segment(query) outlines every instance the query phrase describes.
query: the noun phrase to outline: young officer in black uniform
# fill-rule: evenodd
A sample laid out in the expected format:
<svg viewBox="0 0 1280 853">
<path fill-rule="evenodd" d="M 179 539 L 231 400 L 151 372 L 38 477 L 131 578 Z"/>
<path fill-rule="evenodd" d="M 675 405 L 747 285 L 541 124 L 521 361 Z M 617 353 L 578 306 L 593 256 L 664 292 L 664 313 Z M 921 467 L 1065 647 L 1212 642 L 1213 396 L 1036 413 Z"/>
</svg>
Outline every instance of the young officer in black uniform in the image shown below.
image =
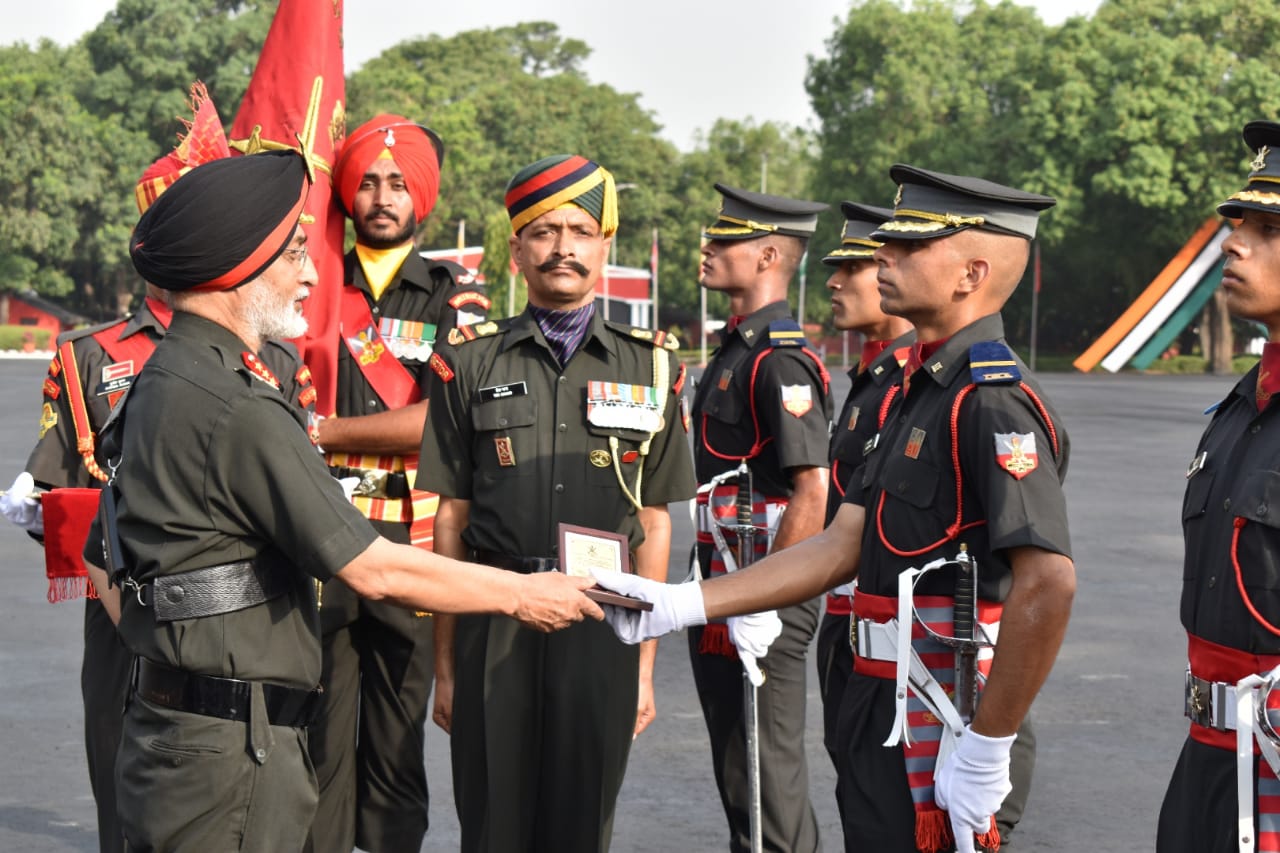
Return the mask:
<svg viewBox="0 0 1280 853">
<path fill-rule="evenodd" d="M 625 536 L 638 575 L 665 580 L 669 564 L 670 526 L 667 503 L 692 498 L 694 484 L 680 397 L 684 377 L 673 339 L 659 332 L 608 322 L 597 310 L 593 297 L 618 223 L 615 184 L 606 169 L 580 156 L 558 155 L 542 159 L 517 173 L 508 186 L 506 204 L 512 220 L 511 255 L 528 281 L 529 306 L 517 317 L 461 329 L 432 358 L 431 406 L 421 452 L 423 484 L 441 494 L 435 541 L 437 553 L 473 559 L 517 573 L 546 572 L 562 557 L 557 531 L 563 523 Z M 461 826 L 461 849 L 470 853 L 595 853 L 609 848 L 614 810 L 632 740 L 653 719 L 653 643 L 639 650 L 619 643 L 607 626 L 584 624 L 550 637 L 536 635 L 509 619 L 487 616 L 437 617 L 435 720 L 452 735 L 454 794 Z"/>
<path fill-rule="evenodd" d="M 607 587 L 658 602 L 650 614 L 609 610 L 608 618 L 620 635 L 634 641 L 709 618 L 795 603 L 856 577 L 857 652 L 839 723 L 838 755 L 848 768 L 843 815 L 847 849 L 909 853 L 947 850 L 954 837 L 959 852 L 995 845 L 993 816 L 1009 791 L 1009 752 L 1018 727 L 1051 667 L 1063 638 L 1075 586 L 1062 487 L 1069 448 L 1063 426 L 1020 361 L 1004 342 L 999 311 L 1024 273 L 1038 217 L 1054 200 L 988 182 L 899 165 L 890 174 L 900 186 L 893 219 L 869 236 L 886 244 L 876 251 L 882 308 L 912 321 L 918 339 L 904 372 L 904 391 L 893 403 L 859 481 L 852 484 L 834 521 L 823 533 L 749 569 L 703 585 L 656 586 L 628 578 L 601 578 Z M 966 724 L 946 700 L 930 691 L 895 690 L 897 613 L 904 602 L 940 632 L 950 632 L 959 572 L 954 564 L 926 574 L 899 600 L 900 574 L 955 555 L 963 548 L 977 567 L 975 617 L 987 639 L 1000 621 L 993 660 L 974 662 L 989 675 L 972 721 Z M 939 689 L 955 672 L 951 648 L 927 637 L 918 635 L 900 647 L 928 656 L 928 675 Z M 901 746 L 901 725 L 910 722 L 915 747 Z M 890 734 L 900 743 L 883 746 Z"/>
<path fill-rule="evenodd" d="M 398 115 L 383 114 L 354 129 L 344 143 L 334 171 L 335 190 L 352 222 L 357 240 L 345 259 L 340 338 L 332 343 L 337 349 L 336 412 L 320 422 L 320 440 L 335 478 L 359 478 L 352 501 L 384 538 L 429 549 L 437 496 L 412 488 L 426 408 L 427 363 L 435 341 L 454 327 L 483 320 L 490 302 L 465 268 L 448 261 L 425 261 L 415 249 L 415 228 L 429 217 L 437 197 L 445 147 L 435 132 Z M 310 750 L 320 784 L 320 805 L 307 849 L 311 853 L 348 853 L 354 846 L 373 853 L 419 850 L 428 826 L 428 782 L 422 755 L 433 672 L 432 622 L 430 615 L 360 598 L 343 583 L 330 583 L 321 592 L 325 697 L 319 719 L 311 731 Z"/>
<path fill-rule="evenodd" d="M 784 548 L 821 530 L 827 489 L 827 453 L 831 406 L 827 372 L 786 305 L 787 288 L 801 261 L 824 205 L 715 185 L 724 199 L 716 222 L 704 229 L 702 286 L 729 295 L 731 317 L 721 345 L 708 364 L 694 396 L 695 468 L 701 488 L 697 556 L 704 579 L 725 571 L 710 528 L 711 516 L 730 510 L 737 486 L 723 485 L 715 494 L 706 491 L 714 477 L 748 460 L 753 480 L 753 507 L 770 531 L 757 536 L 756 551 Z M 818 829 L 808 794 L 808 774 L 804 745 L 807 650 L 816 630 L 820 601 L 816 598 L 781 611 L 783 631 L 761 666 L 767 677 L 758 691 L 762 829 L 764 847 L 802 852 L 818 848 Z M 716 781 L 729 825 L 731 850 L 750 850 L 750 784 L 747 767 L 742 663 L 723 623 L 689 631 L 690 660 L 709 735 Z M 737 545 L 731 530 L 725 540 L 730 551 Z"/>
<path fill-rule="evenodd" d="M 845 218 L 841 242 L 821 260 L 834 269 L 827 281 L 835 329 L 858 333 L 862 342 L 859 360 L 849 372 L 850 390 L 832 426 L 829 456 L 830 474 L 824 527 L 834 519 L 852 478 L 862 467 L 867 442 L 877 434 L 886 401 L 900 391 L 901 370 L 916 336 L 907 320 L 881 311 L 876 264 L 872 256 L 881 243 L 868 237 L 878 226 L 893 218 L 893 210 L 844 202 L 840 205 Z M 824 745 L 837 770 L 837 805 L 841 805 L 842 778 L 836 752 L 836 726 L 841 697 L 854 665 L 850 634 L 854 586 L 846 583 L 828 592 L 816 642 L 816 663 L 823 706 Z"/>
<path fill-rule="evenodd" d="M 1259 120 L 1245 125 L 1243 139 L 1254 155 L 1246 187 L 1218 206 L 1221 216 L 1241 220 L 1221 246 L 1226 260 L 1221 283 L 1231 315 L 1265 325 L 1269 336 L 1261 359 L 1211 411 L 1212 417 L 1190 463 L 1182 516 L 1186 542 L 1180 617 L 1189 637 L 1185 711 L 1192 724 L 1172 776 L 1158 820 L 1158 853 L 1229 853 L 1246 850 L 1275 851 L 1280 837 L 1280 783 L 1277 779 L 1277 694 L 1271 691 L 1280 665 L 1280 586 L 1280 531 L 1271 509 L 1280 506 L 1275 498 L 1280 477 L 1280 427 L 1273 398 L 1280 384 L 1280 151 L 1280 124 Z M 1253 709 L 1265 702 L 1267 726 L 1259 724 Z M 1240 803 L 1237 785 L 1254 794 Z M 1237 744 L 1244 747 L 1244 763 L 1237 762 Z"/>
<path fill-rule="evenodd" d="M 306 756 L 306 727 L 314 718 L 321 665 L 315 581 L 339 577 L 359 593 L 419 610 L 504 612 L 549 630 L 600 612 L 579 590 L 588 582 L 555 574 L 530 578 L 450 560 L 381 538 L 346 499 L 303 429 L 304 418 L 282 397 L 280 382 L 256 354 L 268 336 L 297 336 L 306 330 L 299 308 L 317 279 L 298 220 L 306 197 L 308 168 L 297 152 L 283 151 L 219 160 L 193 169 L 143 214 L 130 239 L 131 258 L 144 279 L 173 292 L 171 326 L 105 432 L 104 453 L 119 466 L 102 502 L 113 496 L 119 520 L 92 531 L 84 555 L 90 563 L 110 562 L 117 586 L 109 589 L 102 569 L 90 569 L 99 594 L 120 604 L 119 631 L 136 660 L 117 767 L 119 814 L 130 849 L 201 850 L 300 850 L 317 803 L 316 779 Z"/>
</svg>

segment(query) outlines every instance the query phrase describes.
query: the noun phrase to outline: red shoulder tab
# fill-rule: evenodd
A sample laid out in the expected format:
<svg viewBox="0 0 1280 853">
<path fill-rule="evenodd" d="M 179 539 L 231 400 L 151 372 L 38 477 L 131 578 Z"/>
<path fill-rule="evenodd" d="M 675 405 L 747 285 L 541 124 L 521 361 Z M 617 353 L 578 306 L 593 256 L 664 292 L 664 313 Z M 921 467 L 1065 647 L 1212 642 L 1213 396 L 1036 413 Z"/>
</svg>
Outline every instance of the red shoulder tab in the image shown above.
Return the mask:
<svg viewBox="0 0 1280 853">
<path fill-rule="evenodd" d="M 428 363 L 429 367 L 439 376 L 441 380 L 447 383 L 451 381 L 455 375 L 453 371 L 439 354 L 433 352 Z"/>
<path fill-rule="evenodd" d="M 681 363 L 678 370 L 677 375 L 672 391 L 676 395 L 680 395 L 685 383 L 687 374 L 686 364 Z"/>
<path fill-rule="evenodd" d="M 254 377 L 272 386 L 278 390 L 281 388 L 280 383 L 273 373 L 261 360 L 257 355 L 245 350 L 242 354 L 242 361 Z"/>
<path fill-rule="evenodd" d="M 491 306 L 491 300 L 483 294 L 475 291 L 465 291 L 455 295 L 447 302 L 452 308 L 457 309 L 467 305 L 479 305 L 483 310 L 488 311 Z"/>
</svg>

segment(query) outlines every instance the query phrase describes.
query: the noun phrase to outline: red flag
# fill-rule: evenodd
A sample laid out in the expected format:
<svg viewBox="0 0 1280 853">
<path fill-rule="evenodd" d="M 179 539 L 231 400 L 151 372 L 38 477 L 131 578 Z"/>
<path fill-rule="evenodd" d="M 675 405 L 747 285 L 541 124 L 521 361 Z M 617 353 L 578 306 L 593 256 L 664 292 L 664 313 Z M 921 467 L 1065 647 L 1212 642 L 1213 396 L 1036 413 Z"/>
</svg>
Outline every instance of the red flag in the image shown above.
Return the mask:
<svg viewBox="0 0 1280 853">
<path fill-rule="evenodd" d="M 329 416 L 335 408 L 339 308 L 343 275 L 344 217 L 331 185 L 331 169 L 345 134 L 345 86 L 341 40 L 343 19 L 343 0 L 280 0 L 256 67 L 230 131 L 230 146 L 244 154 L 287 147 L 302 152 L 311 164 L 315 179 L 302 218 L 310 255 L 318 271 L 318 284 L 304 305 L 309 327 L 305 336 L 296 342 L 311 372 L 317 393 L 317 412 Z"/>
</svg>

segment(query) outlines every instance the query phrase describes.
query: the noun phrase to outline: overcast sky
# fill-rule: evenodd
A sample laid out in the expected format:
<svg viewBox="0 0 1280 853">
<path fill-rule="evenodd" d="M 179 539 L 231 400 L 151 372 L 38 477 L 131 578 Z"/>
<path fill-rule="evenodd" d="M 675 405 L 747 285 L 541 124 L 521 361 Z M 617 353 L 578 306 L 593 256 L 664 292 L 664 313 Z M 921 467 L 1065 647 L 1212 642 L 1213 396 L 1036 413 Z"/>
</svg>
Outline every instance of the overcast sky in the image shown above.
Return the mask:
<svg viewBox="0 0 1280 853">
<path fill-rule="evenodd" d="M 464 30 L 503 26 L 536 19 L 556 22 L 562 35 L 584 40 L 594 51 L 584 67 L 591 80 L 608 84 L 620 91 L 640 94 L 640 104 L 653 112 L 664 127 L 663 135 L 685 151 L 693 147 L 695 131 L 706 128 L 717 118 L 771 120 L 811 127 L 815 121 L 803 86 L 807 57 L 824 53 L 824 43 L 851 6 L 848 0 L 741 0 L 730 4 L 701 0 L 654 0 L 628 5 L 602 0 L 484 0 L 478 2 L 424 3 L 419 0 L 345 0 L 347 68 L 354 68 L 397 42 L 431 34 L 449 36 Z M 0 42 L 26 41 L 33 44 L 43 36 L 67 45 L 92 28 L 115 6 L 114 0 L 41 0 L 7 4 Z M 1057 24 L 1072 14 L 1092 14 L 1101 0 L 1026 0 L 1048 22 Z"/>
</svg>

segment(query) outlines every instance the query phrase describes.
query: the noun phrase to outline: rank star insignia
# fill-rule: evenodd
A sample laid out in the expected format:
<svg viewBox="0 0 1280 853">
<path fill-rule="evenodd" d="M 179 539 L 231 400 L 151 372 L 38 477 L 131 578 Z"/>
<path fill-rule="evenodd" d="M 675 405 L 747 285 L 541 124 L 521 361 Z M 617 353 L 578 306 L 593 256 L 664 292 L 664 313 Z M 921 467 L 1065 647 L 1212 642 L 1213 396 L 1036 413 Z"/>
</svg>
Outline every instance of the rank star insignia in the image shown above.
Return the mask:
<svg viewBox="0 0 1280 853">
<path fill-rule="evenodd" d="M 1269 154 L 1270 150 L 1269 146 L 1263 146 L 1258 151 L 1256 156 L 1250 165 L 1252 172 L 1258 172 L 1264 169 L 1266 165 L 1266 159 Z"/>
<path fill-rule="evenodd" d="M 1034 434 L 994 434 L 996 460 L 997 464 L 1016 479 L 1021 479 L 1038 467 L 1038 458 Z"/>
<path fill-rule="evenodd" d="M 785 385 L 780 387 L 782 406 L 785 411 L 798 418 L 803 416 L 811 410 L 813 405 L 812 396 L 812 388 L 808 385 Z"/>
</svg>

